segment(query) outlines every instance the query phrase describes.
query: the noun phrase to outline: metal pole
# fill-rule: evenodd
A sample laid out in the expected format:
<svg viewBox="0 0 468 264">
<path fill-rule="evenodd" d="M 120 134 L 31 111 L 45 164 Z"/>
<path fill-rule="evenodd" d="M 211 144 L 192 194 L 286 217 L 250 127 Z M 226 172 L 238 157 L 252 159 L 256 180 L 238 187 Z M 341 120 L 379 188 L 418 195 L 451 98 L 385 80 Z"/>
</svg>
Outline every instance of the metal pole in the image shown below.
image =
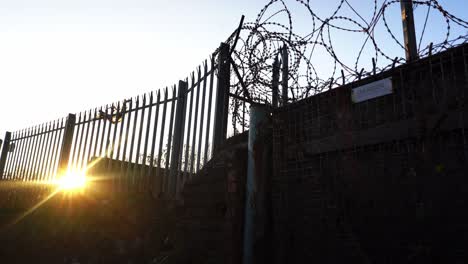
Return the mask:
<svg viewBox="0 0 468 264">
<path fill-rule="evenodd" d="M 401 0 L 401 13 L 402 17 L 403 29 L 406 57 L 407 61 L 412 61 L 418 59 L 419 57 L 417 50 L 417 45 L 416 40 L 414 20 L 413 11 L 413 0 Z"/>
<path fill-rule="evenodd" d="M 178 187 L 177 189 L 178 180 L 180 169 L 179 167 L 181 158 L 183 144 L 184 134 L 186 110 L 186 93 L 188 87 L 188 83 L 180 80 L 178 86 L 179 86 L 177 102 L 177 106 L 175 118 L 175 123 L 173 140 L 171 161 L 170 166 L 169 189 L 169 194 L 177 196 Z"/>
<path fill-rule="evenodd" d="M 4 139 L 3 146 L 0 157 L 0 178 L 3 179 L 3 175 L 7 158 L 9 145 L 10 145 L 11 136 L 11 132 L 6 132 L 5 135 Z"/>
<path fill-rule="evenodd" d="M 58 173 L 59 177 L 63 176 L 66 173 L 70 156 L 71 146 L 73 141 L 73 137 L 76 118 L 75 114 L 69 114 L 66 121 L 64 131 L 63 139 L 62 144 L 60 149 L 60 153 L 58 167 Z"/>
<path fill-rule="evenodd" d="M 259 148 L 264 148 L 260 139 L 259 134 L 262 130 L 264 132 L 264 126 L 268 120 L 268 113 L 267 108 L 263 105 L 252 105 L 250 113 L 249 133 L 248 138 L 248 161 L 246 185 L 245 214 L 244 225 L 243 264 L 250 264 L 254 263 L 254 249 L 256 241 L 256 234 L 261 234 L 265 227 L 263 224 L 265 215 L 265 210 L 264 206 L 265 200 L 265 186 L 264 175 L 259 175 L 262 171 L 263 151 Z"/>
<path fill-rule="evenodd" d="M 226 138 L 227 130 L 228 109 L 229 99 L 228 92 L 229 94 L 230 78 L 230 68 L 229 57 L 230 55 L 229 44 L 225 43 L 221 43 L 220 48 L 219 46 L 218 63 L 217 90 L 217 94 L 215 110 L 214 131 L 213 148 L 214 152 L 216 151 Z"/>
</svg>

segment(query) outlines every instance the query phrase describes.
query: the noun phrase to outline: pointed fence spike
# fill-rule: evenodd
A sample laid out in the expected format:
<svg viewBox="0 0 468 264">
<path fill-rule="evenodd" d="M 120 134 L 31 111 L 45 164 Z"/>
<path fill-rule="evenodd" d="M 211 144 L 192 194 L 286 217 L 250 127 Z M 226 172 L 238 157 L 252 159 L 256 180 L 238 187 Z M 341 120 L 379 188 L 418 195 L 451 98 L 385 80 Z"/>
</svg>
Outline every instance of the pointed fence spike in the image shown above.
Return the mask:
<svg viewBox="0 0 468 264">
<path fill-rule="evenodd" d="M 362 76 L 364 69 L 365 68 L 362 68 L 358 75 L 358 79 L 360 80 Z"/>
<path fill-rule="evenodd" d="M 392 68 L 394 68 L 398 60 L 398 57 L 395 57 L 392 64 Z"/>
<path fill-rule="evenodd" d="M 346 81 L 345 82 L 345 77 L 343 69 L 341 69 L 342 80 L 342 84 L 345 85 Z"/>
<path fill-rule="evenodd" d="M 377 74 L 376 73 L 376 62 L 375 58 L 372 58 L 373 71 L 373 75 Z"/>
</svg>

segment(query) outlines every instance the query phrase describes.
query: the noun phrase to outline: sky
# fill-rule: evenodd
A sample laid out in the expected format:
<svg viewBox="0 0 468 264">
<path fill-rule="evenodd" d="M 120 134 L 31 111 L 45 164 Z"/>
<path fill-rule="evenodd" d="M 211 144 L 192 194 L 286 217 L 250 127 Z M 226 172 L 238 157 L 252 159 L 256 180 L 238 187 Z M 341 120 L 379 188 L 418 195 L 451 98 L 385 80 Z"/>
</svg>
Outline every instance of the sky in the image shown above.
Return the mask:
<svg viewBox="0 0 468 264">
<path fill-rule="evenodd" d="M 183 0 L 75 0 L 0 0 L 0 140 L 7 131 L 14 131 L 56 119 L 74 113 L 117 101 L 174 84 L 183 79 L 214 51 L 236 28 L 242 15 L 246 15 L 246 21 L 252 21 L 268 1 L 260 0 L 201 0 L 195 1 Z M 466 11 L 467 0 L 439 0 L 447 10 L 467 21 Z M 298 11 L 296 18 L 295 31 L 306 32 L 311 27 L 309 17 Z M 436 39 L 444 32 L 443 20 L 432 20 L 427 36 Z M 314 0 L 314 11 L 327 13 L 338 1 Z M 336 49 L 347 53 L 350 43 L 346 36 L 336 40 Z M 389 18 L 391 26 L 400 34 L 401 22 L 396 8 L 396 15 Z M 374 2 L 370 0 L 349 0 L 362 10 L 369 11 L 365 2 Z M 466 30 L 458 32 L 454 33 L 467 34 Z"/>
</svg>

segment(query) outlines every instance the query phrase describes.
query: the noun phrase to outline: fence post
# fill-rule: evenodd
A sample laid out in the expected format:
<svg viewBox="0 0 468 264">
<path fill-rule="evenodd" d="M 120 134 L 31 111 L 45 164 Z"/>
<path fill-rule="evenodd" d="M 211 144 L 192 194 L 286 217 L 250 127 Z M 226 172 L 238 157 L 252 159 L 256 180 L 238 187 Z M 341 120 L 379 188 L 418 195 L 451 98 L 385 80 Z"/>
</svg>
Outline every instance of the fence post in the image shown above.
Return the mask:
<svg viewBox="0 0 468 264">
<path fill-rule="evenodd" d="M 259 243 L 265 243 L 257 241 L 258 237 L 263 237 L 265 234 L 266 222 L 267 176 L 264 166 L 271 164 L 271 159 L 266 159 L 267 149 L 269 144 L 268 139 L 266 136 L 269 112 L 265 105 L 253 104 L 250 109 L 250 117 L 248 139 L 248 148 L 247 157 L 248 161 L 245 194 L 245 201 L 243 253 L 243 264 L 251 264 L 256 262 L 254 257 L 255 255 L 254 249 L 258 247 Z"/>
<path fill-rule="evenodd" d="M 230 50 L 229 44 L 225 43 L 221 43 L 219 49 L 218 60 L 217 93 L 216 103 L 215 108 L 214 131 L 213 148 L 213 152 L 217 151 L 217 150 L 226 138 L 227 131 L 228 111 L 229 98 L 230 78 L 230 66 L 229 59 L 230 53 L 229 48 Z"/>
<path fill-rule="evenodd" d="M 279 86 L 279 64 L 278 57 L 275 57 L 274 64 L 273 62 L 272 83 L 272 106 L 275 108 L 279 107 L 278 106 Z"/>
<path fill-rule="evenodd" d="M 282 106 L 286 105 L 288 102 L 288 91 L 289 65 L 289 59 L 287 47 L 288 46 L 284 45 L 282 51 Z"/>
<path fill-rule="evenodd" d="M 59 177 L 63 176 L 63 175 L 66 171 L 68 167 L 68 165 L 73 137 L 74 129 L 76 118 L 75 114 L 69 114 L 66 121 L 64 131 L 63 139 L 62 144 L 60 148 L 60 153 L 58 167 L 58 173 Z"/>
<path fill-rule="evenodd" d="M 5 168 L 8 152 L 8 149 L 10 145 L 11 136 L 11 132 L 6 132 L 5 135 L 3 146 L 0 157 L 0 179 L 3 179 L 4 168 Z"/>
<path fill-rule="evenodd" d="M 403 29 L 406 57 L 407 61 L 412 61 L 419 58 L 419 56 L 417 51 L 417 47 L 415 30 L 413 10 L 413 0 L 400 0 L 401 6 L 401 13 L 402 17 Z"/>
<path fill-rule="evenodd" d="M 172 150 L 170 167 L 169 188 L 169 194 L 177 198 L 178 188 L 178 179 L 180 172 L 180 165 L 182 149 L 183 145 L 182 144 L 184 136 L 185 121 L 186 113 L 186 96 L 188 85 L 188 83 L 183 81 L 179 81 L 179 87 L 177 101 L 177 106 L 175 120 Z"/>
</svg>

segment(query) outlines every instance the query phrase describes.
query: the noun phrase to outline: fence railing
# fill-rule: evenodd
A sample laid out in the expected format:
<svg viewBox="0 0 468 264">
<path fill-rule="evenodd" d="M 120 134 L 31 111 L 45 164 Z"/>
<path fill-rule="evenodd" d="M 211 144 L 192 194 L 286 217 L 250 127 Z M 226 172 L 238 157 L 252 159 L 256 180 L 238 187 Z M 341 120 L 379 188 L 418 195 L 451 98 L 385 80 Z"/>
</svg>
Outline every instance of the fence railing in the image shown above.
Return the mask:
<svg viewBox="0 0 468 264">
<path fill-rule="evenodd" d="M 7 132 L 5 136 L 5 143 L 2 150 L 0 169 L 3 169 L 3 175 L 2 179 L 27 181 L 34 180 L 49 181 L 53 179 L 57 171 L 60 152 L 60 147 L 63 139 L 64 119 L 60 119 L 55 121 L 19 131 L 13 133 Z"/>
<path fill-rule="evenodd" d="M 171 87 L 110 104 L 75 114 L 69 114 L 67 118 L 12 133 L 6 132 L 0 160 L 0 174 L 2 180 L 34 181 L 50 183 L 69 173 L 86 173 L 92 177 L 109 179 L 117 191 L 130 188 L 175 194 L 185 181 L 197 173 L 209 160 L 216 149 L 226 140 L 230 82 L 229 44 L 222 43 L 219 49 L 186 79 Z"/>
</svg>

